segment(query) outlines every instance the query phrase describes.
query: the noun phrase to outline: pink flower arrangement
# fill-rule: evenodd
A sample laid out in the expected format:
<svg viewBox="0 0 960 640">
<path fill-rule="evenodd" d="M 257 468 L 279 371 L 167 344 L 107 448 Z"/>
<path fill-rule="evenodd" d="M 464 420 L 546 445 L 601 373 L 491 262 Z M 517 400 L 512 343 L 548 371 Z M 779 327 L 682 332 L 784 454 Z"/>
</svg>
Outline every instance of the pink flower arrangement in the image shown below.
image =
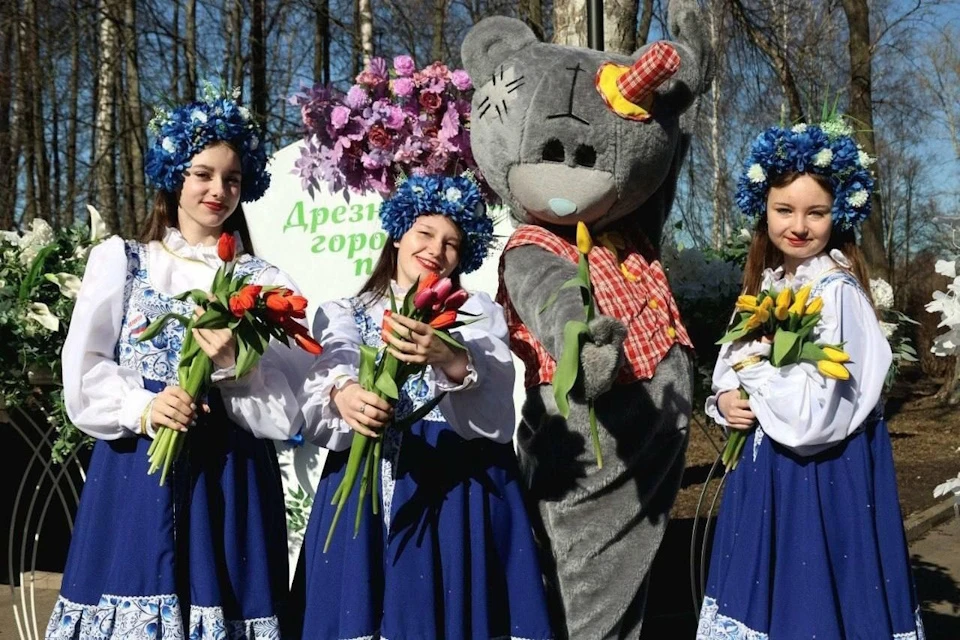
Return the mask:
<svg viewBox="0 0 960 640">
<path fill-rule="evenodd" d="M 372 190 L 384 195 L 391 193 L 401 177 L 430 173 L 457 175 L 469 170 L 483 183 L 471 152 L 468 131 L 472 85 L 469 75 L 463 70 L 451 70 L 438 61 L 419 71 L 410 55 L 394 57 L 391 69 L 383 58 L 373 58 L 346 93 L 329 87 L 315 86 L 291 97 L 290 102 L 300 108 L 305 129 L 304 142 L 293 172 L 300 177 L 302 187 L 311 194 L 323 184 L 330 192 L 365 193 Z"/>
</svg>

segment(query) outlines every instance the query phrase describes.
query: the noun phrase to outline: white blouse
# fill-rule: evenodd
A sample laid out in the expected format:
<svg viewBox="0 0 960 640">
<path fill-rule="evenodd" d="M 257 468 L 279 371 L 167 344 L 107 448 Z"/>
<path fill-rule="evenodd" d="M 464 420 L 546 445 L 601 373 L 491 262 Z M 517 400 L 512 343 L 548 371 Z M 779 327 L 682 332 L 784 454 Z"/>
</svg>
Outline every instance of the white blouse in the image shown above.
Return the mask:
<svg viewBox="0 0 960 640">
<path fill-rule="evenodd" d="M 124 241 L 112 236 L 91 251 L 62 353 L 64 392 L 67 414 L 79 429 L 98 439 L 110 440 L 137 435 L 140 431 L 141 416 L 156 394 L 145 389 L 141 374 L 116 363 L 114 356 L 125 313 L 124 291 L 128 269 Z M 312 358 L 295 346 L 289 348 L 273 340 L 258 365 L 240 380 L 232 379 L 232 370 L 219 370 L 213 375 L 230 418 L 259 438 L 283 440 L 295 435 L 302 422 L 294 390 L 299 387 L 300 377 L 296 374 L 305 370 L 304 356 Z M 146 268 L 151 285 L 163 294 L 176 295 L 193 288 L 208 290 L 220 263 L 215 246 L 189 245 L 177 229 L 168 229 L 163 240 L 146 245 Z M 256 284 L 284 286 L 297 292 L 297 287 L 286 274 L 271 265 L 257 276 Z"/>
<path fill-rule="evenodd" d="M 861 289 L 841 279 L 826 285 L 820 296 L 823 301 L 822 318 L 812 334 L 817 342 L 842 345 L 852 360 L 844 364 L 851 374 L 847 382 L 824 377 L 813 364 L 804 362 L 779 368 L 764 360 L 735 372 L 732 367 L 747 358 L 756 355 L 769 357 L 770 345 L 758 342 L 724 344 L 721 348 L 712 379 L 713 394 L 706 402 L 705 413 L 722 425 L 728 426 L 717 406 L 717 397 L 722 393 L 742 387 L 750 394 L 749 404 L 763 431 L 777 442 L 794 450 L 801 455 L 813 455 L 847 438 L 861 426 L 880 401 L 884 380 L 892 360 L 891 349 L 881 330 L 874 309 Z M 832 270 L 849 267 L 848 260 L 835 249 L 830 255 L 821 254 L 807 260 L 797 268 L 794 277 L 785 276 L 782 268 L 765 271 L 761 289 L 789 287 L 795 290 L 826 275 Z"/>
<path fill-rule="evenodd" d="M 427 366 L 424 380 L 429 386 L 429 398 L 442 391 L 448 392 L 437 407 L 454 430 L 465 438 L 486 437 L 500 443 L 511 442 L 515 427 L 515 415 L 512 397 L 515 372 L 508 344 L 508 332 L 502 309 L 486 293 L 472 293 L 462 309 L 483 319 L 450 332 L 469 352 L 468 374 L 460 384 L 453 383 L 438 369 Z M 313 333 L 325 348 L 310 369 L 300 395 L 301 410 L 305 421 L 303 434 L 306 439 L 333 451 L 344 451 L 351 444 L 353 430 L 342 418 L 330 397 L 331 391 L 358 379 L 359 347 L 363 342 L 349 300 L 334 300 L 322 304 L 315 317 Z M 381 298 L 364 309 L 378 328 L 390 302 Z M 405 292 L 394 284 L 395 296 L 401 300 Z"/>
</svg>

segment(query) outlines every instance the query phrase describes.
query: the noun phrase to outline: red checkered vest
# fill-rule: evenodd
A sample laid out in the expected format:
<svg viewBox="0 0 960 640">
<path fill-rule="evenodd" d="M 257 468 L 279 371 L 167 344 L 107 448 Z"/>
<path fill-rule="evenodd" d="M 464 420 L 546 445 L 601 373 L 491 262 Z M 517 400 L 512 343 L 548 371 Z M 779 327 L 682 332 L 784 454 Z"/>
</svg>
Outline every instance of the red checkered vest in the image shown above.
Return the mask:
<svg viewBox="0 0 960 640">
<path fill-rule="evenodd" d="M 601 235 L 588 256 L 590 277 L 598 310 L 601 314 L 617 318 L 627 326 L 628 334 L 624 345 L 625 362 L 618 375 L 617 382 L 622 384 L 652 378 L 658 365 L 675 342 L 692 348 L 692 343 L 680 320 L 679 313 L 662 266 L 657 259 L 648 260 L 618 233 Z M 497 299 L 504 309 L 511 340 L 511 348 L 526 366 L 525 384 L 527 388 L 552 382 L 557 363 L 527 328 L 512 305 L 503 282 L 504 261 L 500 257 L 500 282 Z M 514 248 L 526 245 L 536 245 L 575 264 L 580 260 L 575 244 L 539 226 L 523 224 L 509 239 L 503 255 Z"/>
</svg>

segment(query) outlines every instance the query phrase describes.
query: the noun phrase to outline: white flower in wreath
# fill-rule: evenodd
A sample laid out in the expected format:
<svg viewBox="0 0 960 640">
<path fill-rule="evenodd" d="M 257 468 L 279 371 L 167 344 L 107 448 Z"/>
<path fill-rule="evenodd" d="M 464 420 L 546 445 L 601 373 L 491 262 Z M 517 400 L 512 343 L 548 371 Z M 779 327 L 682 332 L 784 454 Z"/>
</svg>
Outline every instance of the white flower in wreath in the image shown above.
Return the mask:
<svg viewBox="0 0 960 640">
<path fill-rule="evenodd" d="M 832 150 L 828 148 L 822 149 L 813 156 L 813 165 L 821 168 L 829 166 L 833 158 L 833 154 Z"/>
<path fill-rule="evenodd" d="M 759 184 L 766 182 L 766 174 L 762 166 L 755 162 L 747 171 L 747 177 L 752 183 Z"/>
<path fill-rule="evenodd" d="M 808 125 L 805 123 L 798 123 L 791 128 L 792 133 L 800 134 L 804 133 L 807 129 Z"/>
<path fill-rule="evenodd" d="M 207 115 L 203 111 L 199 109 L 195 109 L 191 115 L 192 120 L 202 123 L 206 123 L 208 119 Z"/>
<path fill-rule="evenodd" d="M 62 295 L 69 299 L 75 299 L 80 289 L 81 283 L 81 279 L 72 274 L 62 272 L 55 274 L 44 274 L 45 279 L 57 285 Z"/>
<path fill-rule="evenodd" d="M 89 215 L 90 229 L 90 241 L 95 242 L 107 236 L 107 226 L 98 210 L 93 206 L 88 204 L 87 207 Z"/>
<path fill-rule="evenodd" d="M 868 201 L 869 195 L 866 190 L 860 189 L 849 195 L 847 199 L 848 204 L 849 204 L 855 208 L 860 208 Z"/>
<path fill-rule="evenodd" d="M 862 149 L 858 151 L 858 159 L 860 166 L 866 168 L 870 166 L 876 162 L 876 159 L 872 157 Z"/>
<path fill-rule="evenodd" d="M 881 278 L 870 279 L 870 289 L 875 305 L 879 309 L 891 309 L 894 304 L 894 293 L 891 285 Z"/>
<path fill-rule="evenodd" d="M 173 139 L 169 137 L 165 137 L 161 142 L 161 146 L 166 152 L 171 154 L 175 152 L 177 148 L 175 143 Z"/>
<path fill-rule="evenodd" d="M 28 307 L 26 318 L 38 324 L 51 332 L 56 332 L 59 328 L 59 320 L 49 309 L 45 303 L 31 303 Z"/>
<path fill-rule="evenodd" d="M 448 202 L 453 203 L 459 202 L 462 196 L 461 191 L 455 187 L 449 187 L 445 192 L 445 198 Z"/>
</svg>

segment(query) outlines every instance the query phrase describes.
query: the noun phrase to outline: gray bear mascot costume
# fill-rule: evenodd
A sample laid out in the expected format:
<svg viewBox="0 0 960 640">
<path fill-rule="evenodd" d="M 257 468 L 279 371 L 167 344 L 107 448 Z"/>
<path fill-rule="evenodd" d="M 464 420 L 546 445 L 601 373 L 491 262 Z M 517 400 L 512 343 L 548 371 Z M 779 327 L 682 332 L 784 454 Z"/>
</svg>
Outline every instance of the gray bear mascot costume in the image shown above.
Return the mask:
<svg viewBox="0 0 960 640">
<path fill-rule="evenodd" d="M 644 614 L 649 570 L 660 543 L 683 472 L 692 394 L 692 349 L 657 254 L 662 228 L 673 202 L 678 174 L 687 150 L 698 98 L 708 87 L 712 74 L 709 41 L 696 0 L 671 0 L 668 23 L 674 40 L 643 46 L 632 57 L 543 43 L 520 20 L 490 17 L 473 26 L 462 46 L 462 59 L 475 84 L 471 132 L 474 155 L 487 181 L 503 200 L 519 225 L 504 249 L 498 299 L 507 314 L 513 350 L 525 364 L 527 393 L 518 434 L 521 463 L 542 522 L 540 534 L 558 638 L 638 638 Z M 585 321 L 580 289 L 562 286 L 577 274 L 579 256 L 574 231 L 579 220 L 587 225 L 595 241 L 587 256 L 597 312 L 580 350 L 580 369 L 565 419 L 558 409 L 552 384 L 568 321 Z M 603 463 L 600 468 L 591 441 L 588 406 L 595 408 Z"/>
</svg>

